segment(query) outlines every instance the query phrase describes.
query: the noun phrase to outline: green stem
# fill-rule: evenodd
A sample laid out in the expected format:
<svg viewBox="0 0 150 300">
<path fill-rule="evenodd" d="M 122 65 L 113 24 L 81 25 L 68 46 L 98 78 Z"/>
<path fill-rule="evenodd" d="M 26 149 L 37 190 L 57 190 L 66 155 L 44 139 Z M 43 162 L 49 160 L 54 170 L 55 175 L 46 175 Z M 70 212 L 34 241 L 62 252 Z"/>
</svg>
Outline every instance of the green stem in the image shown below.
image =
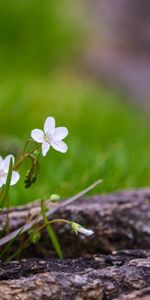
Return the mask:
<svg viewBox="0 0 150 300">
<path fill-rule="evenodd" d="M 44 222 L 48 233 L 50 239 L 52 243 L 54 248 L 58 255 L 61 260 L 63 257 L 62 251 L 58 240 L 56 235 L 51 226 L 48 219 L 47 218 L 45 211 L 44 203 L 45 202 L 41 201 L 41 212 L 43 219 Z"/>
<path fill-rule="evenodd" d="M 20 166 L 24 161 L 25 160 L 28 158 L 29 158 L 34 162 L 32 163 L 36 164 L 36 157 L 30 153 L 26 154 L 24 154 L 22 158 L 15 164 L 14 169 L 14 170 L 18 170 L 18 169 Z"/>
<path fill-rule="evenodd" d="M 49 224 L 52 224 L 57 222 L 58 223 L 59 222 L 66 223 L 70 225 L 71 223 L 71 222 L 65 219 L 60 219 L 62 218 L 58 219 L 55 219 L 51 221 L 49 221 Z"/>
<path fill-rule="evenodd" d="M 6 210 L 7 208 L 6 215 L 6 231 L 8 235 L 9 232 L 9 211 L 10 205 L 9 194 L 6 199 Z"/>
<path fill-rule="evenodd" d="M 28 139 L 25 144 L 24 148 L 23 149 L 23 154 L 24 156 L 27 146 L 31 143 L 36 143 L 34 140 L 30 139 Z"/>
</svg>

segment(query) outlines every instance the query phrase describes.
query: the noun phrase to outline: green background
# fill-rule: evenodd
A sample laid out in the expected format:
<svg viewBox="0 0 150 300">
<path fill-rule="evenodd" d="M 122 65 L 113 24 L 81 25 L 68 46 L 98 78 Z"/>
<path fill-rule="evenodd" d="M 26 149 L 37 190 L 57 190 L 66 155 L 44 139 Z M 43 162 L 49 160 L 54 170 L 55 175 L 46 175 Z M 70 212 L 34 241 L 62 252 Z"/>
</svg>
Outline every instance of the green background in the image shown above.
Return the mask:
<svg viewBox="0 0 150 300">
<path fill-rule="evenodd" d="M 74 5 L 74 1 L 49 1 L 29 0 L 23 1 L 16 0 L 12 1 L 2 0 L 0 4 L 0 134 L 0 149 L 3 156 L 9 153 L 19 154 L 26 139 L 30 138 L 31 130 L 35 128 L 42 128 L 45 120 L 49 115 L 55 117 L 57 126 L 66 126 L 69 131 L 69 135 L 66 139 L 69 149 L 68 154 L 62 154 L 51 149 L 46 158 L 41 157 L 40 179 L 31 189 L 25 190 L 23 180 L 24 182 L 25 171 L 29 165 L 21 169 L 22 178 L 16 186 L 11 188 L 11 205 L 22 204 L 36 199 L 47 198 L 54 193 L 60 194 L 62 198 L 67 197 L 79 191 L 99 178 L 103 178 L 103 184 L 91 193 L 107 192 L 120 189 L 149 186 L 150 182 L 149 172 L 150 168 L 150 141 L 149 137 L 150 125 L 149 118 L 137 108 L 133 106 L 121 90 L 115 90 L 96 82 L 84 71 L 79 59 L 83 55 L 88 33 L 83 18 Z"/>
</svg>

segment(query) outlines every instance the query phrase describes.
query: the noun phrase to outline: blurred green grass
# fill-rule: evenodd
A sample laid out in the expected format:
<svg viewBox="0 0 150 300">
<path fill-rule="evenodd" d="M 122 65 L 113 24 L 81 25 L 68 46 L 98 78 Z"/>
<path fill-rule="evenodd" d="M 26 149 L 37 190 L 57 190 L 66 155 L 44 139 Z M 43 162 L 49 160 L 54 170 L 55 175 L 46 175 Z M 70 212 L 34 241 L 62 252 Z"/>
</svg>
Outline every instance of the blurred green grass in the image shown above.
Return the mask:
<svg viewBox="0 0 150 300">
<path fill-rule="evenodd" d="M 42 128 L 44 120 L 48 116 L 55 116 L 58 127 L 62 125 L 67 126 L 69 130 L 69 135 L 66 141 L 69 147 L 68 153 L 64 155 L 51 149 L 46 158 L 41 158 L 41 173 L 39 182 L 35 186 L 28 190 L 24 190 L 23 179 L 11 190 L 11 197 L 13 205 L 17 203 L 21 204 L 39 198 L 48 197 L 53 193 L 58 193 L 63 197 L 67 197 L 80 190 L 98 178 L 104 178 L 104 184 L 92 193 L 94 193 L 134 187 L 148 186 L 150 181 L 149 173 L 150 165 L 149 155 L 150 151 L 149 126 L 149 122 L 139 111 L 123 102 L 119 93 L 99 86 L 86 78 L 80 78 L 70 71 L 64 73 L 59 71 L 53 73 L 49 77 L 25 78 L 13 79 L 8 83 L 3 82 L 0 87 L 0 124 L 1 122 L 0 134 L 16 136 L 23 141 L 30 137 L 30 133 L 33 128 Z M 24 168 L 21 173 L 24 175 Z"/>
<path fill-rule="evenodd" d="M 53 193 L 59 194 L 63 197 L 67 197 L 79 191 L 99 178 L 103 178 L 103 184 L 91 193 L 107 192 L 126 188 L 150 186 L 150 161 L 149 157 L 150 149 L 150 141 L 149 137 L 150 125 L 148 118 L 134 107 L 128 104 L 119 92 L 100 85 L 78 71 L 73 66 L 75 54 L 81 50 L 83 39 L 83 32 L 79 26 L 80 22 L 76 20 L 67 12 L 69 1 L 63 0 L 61 4 L 54 0 L 42 2 L 38 0 L 23 1 L 15 0 L 13 2 L 1 0 L 0 5 L 0 61 L 1 65 L 0 78 L 0 143 L 1 155 L 8 148 L 10 152 L 15 152 L 23 146 L 23 141 L 30 137 L 31 130 L 35 128 L 42 128 L 43 123 L 47 116 L 54 116 L 58 126 L 67 126 L 70 134 L 66 140 L 70 150 L 64 155 L 51 149 L 46 158 L 41 158 L 40 181 L 30 189 L 24 190 L 23 179 L 15 186 L 11 188 L 11 205 L 22 204 L 36 199 L 47 198 Z M 25 174 L 25 167 L 21 171 L 22 179 Z"/>
<path fill-rule="evenodd" d="M 80 22 L 81 18 L 77 22 L 75 11 L 76 7 L 73 0 L 64 0 L 60 1 L 54 0 L 43 0 L 45 1 L 37 0 L 16 0 L 12 1 L 8 0 L 0 0 L 0 66 L 1 64 L 0 73 L 2 77 L 5 72 L 14 72 L 40 73 L 50 70 L 61 63 L 68 61 L 72 54 L 78 52 L 78 42 L 81 42 L 83 37 L 83 31 L 80 29 L 83 28 L 84 21 Z"/>
</svg>

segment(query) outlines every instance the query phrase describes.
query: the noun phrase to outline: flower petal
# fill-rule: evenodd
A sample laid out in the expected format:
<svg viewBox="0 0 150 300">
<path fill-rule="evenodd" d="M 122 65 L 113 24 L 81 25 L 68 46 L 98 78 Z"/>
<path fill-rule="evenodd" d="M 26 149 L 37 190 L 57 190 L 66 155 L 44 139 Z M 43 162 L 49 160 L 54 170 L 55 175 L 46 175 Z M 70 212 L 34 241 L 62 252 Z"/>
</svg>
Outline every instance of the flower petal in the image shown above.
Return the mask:
<svg viewBox="0 0 150 300">
<path fill-rule="evenodd" d="M 32 129 L 31 136 L 36 142 L 41 143 L 43 142 L 44 138 L 44 132 L 42 130 L 38 129 L 34 129 L 33 131 Z"/>
<path fill-rule="evenodd" d="M 54 149 L 60 152 L 64 153 L 68 150 L 68 146 L 62 141 L 52 141 L 51 144 Z"/>
<path fill-rule="evenodd" d="M 45 122 L 44 125 L 44 132 L 46 133 L 53 134 L 55 129 L 55 119 L 52 117 L 48 117 Z"/>
<path fill-rule="evenodd" d="M 0 178 L 0 189 L 4 184 L 4 182 L 3 178 Z"/>
<path fill-rule="evenodd" d="M 55 129 L 53 137 L 54 140 L 57 141 L 63 140 L 68 134 L 68 129 L 65 127 L 59 127 L 55 128 Z"/>
<path fill-rule="evenodd" d="M 94 231 L 92 230 L 87 229 L 81 226 L 78 228 L 78 232 L 84 234 L 82 235 L 90 236 L 94 234 Z"/>
<path fill-rule="evenodd" d="M 46 156 L 46 155 L 50 148 L 50 144 L 46 142 L 43 142 L 42 145 L 42 155 L 45 156 Z"/>
<path fill-rule="evenodd" d="M 13 170 L 12 175 L 10 185 L 15 185 L 18 181 L 20 178 L 20 174 L 18 172 L 14 171 Z"/>
<path fill-rule="evenodd" d="M 3 160 L 2 156 L 0 156 L 0 166 L 2 164 Z"/>
<path fill-rule="evenodd" d="M 12 158 L 13 164 L 14 166 L 14 163 L 15 159 L 13 155 L 8 155 L 3 161 L 1 165 L 1 169 L 3 169 L 3 171 L 8 172 L 10 163 L 10 159 Z"/>
</svg>

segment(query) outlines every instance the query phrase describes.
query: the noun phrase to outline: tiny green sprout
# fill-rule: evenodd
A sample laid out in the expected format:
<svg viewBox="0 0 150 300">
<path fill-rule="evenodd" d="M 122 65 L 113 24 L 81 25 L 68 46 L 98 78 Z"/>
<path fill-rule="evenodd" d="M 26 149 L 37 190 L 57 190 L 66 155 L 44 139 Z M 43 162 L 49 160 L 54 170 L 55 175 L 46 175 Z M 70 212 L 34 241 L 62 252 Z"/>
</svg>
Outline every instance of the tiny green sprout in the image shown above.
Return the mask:
<svg viewBox="0 0 150 300">
<path fill-rule="evenodd" d="M 52 194 L 50 197 L 50 199 L 52 202 L 56 202 L 60 200 L 60 195 L 56 194 Z"/>
<path fill-rule="evenodd" d="M 39 241 L 41 237 L 41 233 L 38 231 L 33 232 L 35 231 L 31 231 L 30 234 L 30 239 L 33 244 L 35 244 Z"/>
</svg>

